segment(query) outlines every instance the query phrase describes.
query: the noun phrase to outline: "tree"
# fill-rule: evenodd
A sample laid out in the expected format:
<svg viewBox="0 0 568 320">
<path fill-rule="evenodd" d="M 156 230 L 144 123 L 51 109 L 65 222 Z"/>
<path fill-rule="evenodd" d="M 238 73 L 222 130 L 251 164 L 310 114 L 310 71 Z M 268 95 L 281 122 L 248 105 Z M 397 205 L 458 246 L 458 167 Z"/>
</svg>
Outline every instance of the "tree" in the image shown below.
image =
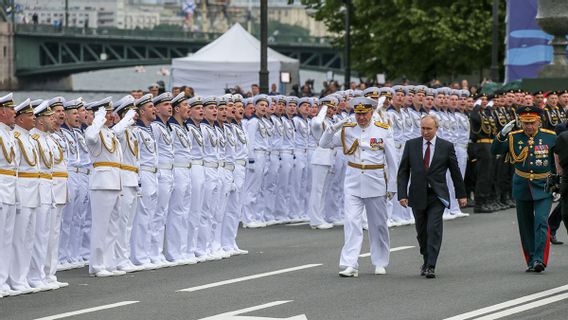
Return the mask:
<svg viewBox="0 0 568 320">
<path fill-rule="evenodd" d="M 351 27 L 352 37 L 351 57 L 353 69 L 364 75 L 373 77 L 377 73 L 386 72 L 388 78 L 392 79 L 403 76 L 422 82 L 444 75 L 469 74 L 491 65 L 492 0 L 471 1 L 467 0 L 351 0 L 353 4 Z M 329 30 L 339 35 L 335 45 L 342 48 L 344 29 L 344 15 L 343 2 L 348 0 L 302 0 L 303 5 L 315 10 L 315 18 L 325 23 Z M 504 17 L 505 9 L 501 0 L 500 16 Z M 500 53 L 503 54 L 503 43 L 500 43 Z M 502 36 L 504 33 L 504 25 L 500 25 Z"/>
</svg>

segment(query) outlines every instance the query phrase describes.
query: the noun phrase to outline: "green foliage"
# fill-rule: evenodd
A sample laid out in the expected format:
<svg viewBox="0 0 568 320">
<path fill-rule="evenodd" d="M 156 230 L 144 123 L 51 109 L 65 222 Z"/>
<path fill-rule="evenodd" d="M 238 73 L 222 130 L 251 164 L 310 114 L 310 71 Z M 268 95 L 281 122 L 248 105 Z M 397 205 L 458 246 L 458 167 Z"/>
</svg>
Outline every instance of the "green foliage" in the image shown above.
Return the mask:
<svg viewBox="0 0 568 320">
<path fill-rule="evenodd" d="M 386 72 L 388 78 L 392 79 L 405 76 L 412 80 L 423 82 L 444 75 L 468 74 L 490 66 L 491 60 L 492 25 L 492 0 L 302 0 L 303 5 L 315 10 L 315 18 L 324 22 L 331 32 L 336 32 L 339 36 L 335 44 L 339 47 L 343 47 L 344 23 L 344 2 L 352 1 L 351 35 L 352 43 L 351 47 L 352 67 L 361 74 L 374 77 L 376 73 Z M 500 1 L 500 39 L 503 39 L 505 7 L 504 1 Z M 500 50 L 502 62 L 503 41 L 500 40 Z"/>
</svg>

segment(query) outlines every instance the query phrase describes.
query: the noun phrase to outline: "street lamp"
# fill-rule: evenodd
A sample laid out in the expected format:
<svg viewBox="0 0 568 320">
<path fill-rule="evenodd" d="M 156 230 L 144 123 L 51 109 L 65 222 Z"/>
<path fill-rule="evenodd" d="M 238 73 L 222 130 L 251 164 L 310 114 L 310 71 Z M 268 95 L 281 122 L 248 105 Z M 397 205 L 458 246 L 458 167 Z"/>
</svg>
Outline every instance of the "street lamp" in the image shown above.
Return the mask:
<svg viewBox="0 0 568 320">
<path fill-rule="evenodd" d="M 350 88 L 350 75 L 351 71 L 350 58 L 350 51 L 351 47 L 350 34 L 351 13 L 352 5 L 352 0 L 343 0 L 345 7 L 345 22 L 344 53 L 345 74 L 344 77 L 344 86 L 346 90 Z"/>
<path fill-rule="evenodd" d="M 267 0 L 261 0 L 260 3 L 260 40 L 261 44 L 259 81 L 260 93 L 268 93 L 268 81 L 267 58 L 267 19 Z"/>
</svg>

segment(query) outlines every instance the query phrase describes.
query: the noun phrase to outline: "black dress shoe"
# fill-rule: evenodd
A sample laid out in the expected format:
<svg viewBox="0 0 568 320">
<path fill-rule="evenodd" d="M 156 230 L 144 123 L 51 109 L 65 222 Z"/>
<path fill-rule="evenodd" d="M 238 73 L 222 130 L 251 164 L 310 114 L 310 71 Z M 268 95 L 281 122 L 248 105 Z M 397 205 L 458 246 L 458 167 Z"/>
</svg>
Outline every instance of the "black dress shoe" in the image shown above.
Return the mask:
<svg viewBox="0 0 568 320">
<path fill-rule="evenodd" d="M 537 261 L 533 264 L 534 272 L 539 273 L 545 270 L 545 267 L 543 263 L 539 261 Z"/>
<path fill-rule="evenodd" d="M 432 279 L 436 277 L 434 268 L 433 267 L 429 267 L 429 269 L 428 267 L 425 273 L 425 277 L 429 279 Z"/>
<path fill-rule="evenodd" d="M 421 276 L 425 276 L 426 274 L 427 268 L 425 264 L 423 264 L 420 268 L 420 274 Z"/>
<path fill-rule="evenodd" d="M 551 235 L 550 238 L 550 242 L 555 245 L 562 245 L 563 243 L 563 242 L 558 240 L 556 236 L 557 235 Z"/>
</svg>

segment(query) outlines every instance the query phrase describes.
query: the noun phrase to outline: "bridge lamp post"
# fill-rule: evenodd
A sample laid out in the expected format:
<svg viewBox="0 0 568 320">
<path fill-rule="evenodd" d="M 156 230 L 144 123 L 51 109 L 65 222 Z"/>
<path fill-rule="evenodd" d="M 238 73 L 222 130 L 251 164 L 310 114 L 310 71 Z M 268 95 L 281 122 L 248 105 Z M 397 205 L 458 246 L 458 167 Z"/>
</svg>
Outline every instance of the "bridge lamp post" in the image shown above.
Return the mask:
<svg viewBox="0 0 568 320">
<path fill-rule="evenodd" d="M 268 93 L 268 84 L 269 80 L 268 77 L 269 75 L 267 67 L 267 36 L 268 32 L 267 27 L 267 0 L 260 0 L 260 39 L 261 44 L 260 61 L 259 84 L 261 94 L 262 93 Z"/>
<path fill-rule="evenodd" d="M 345 46 L 344 53 L 345 72 L 344 79 L 344 86 L 346 90 L 349 89 L 351 80 L 350 81 L 351 66 L 350 55 L 351 43 L 350 36 L 352 0 L 343 0 L 344 4 L 345 16 L 345 25 L 344 48 Z"/>
</svg>

